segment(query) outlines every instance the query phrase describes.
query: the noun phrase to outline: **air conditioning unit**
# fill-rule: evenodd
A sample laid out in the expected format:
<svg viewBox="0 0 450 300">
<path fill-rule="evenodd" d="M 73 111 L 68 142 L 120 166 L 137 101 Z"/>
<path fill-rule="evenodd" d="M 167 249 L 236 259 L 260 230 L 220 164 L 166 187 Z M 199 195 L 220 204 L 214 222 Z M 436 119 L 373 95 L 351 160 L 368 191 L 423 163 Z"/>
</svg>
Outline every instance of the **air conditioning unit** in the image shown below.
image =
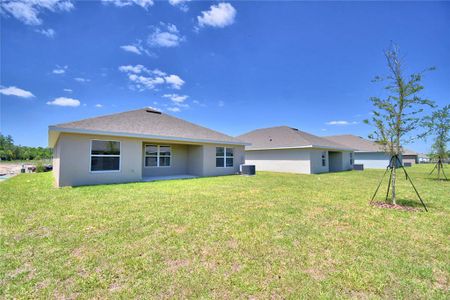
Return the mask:
<svg viewBox="0 0 450 300">
<path fill-rule="evenodd" d="M 241 164 L 240 167 L 240 171 L 241 175 L 250 175 L 248 176 L 254 175 L 256 174 L 256 170 L 255 165 L 251 165 Z"/>
</svg>

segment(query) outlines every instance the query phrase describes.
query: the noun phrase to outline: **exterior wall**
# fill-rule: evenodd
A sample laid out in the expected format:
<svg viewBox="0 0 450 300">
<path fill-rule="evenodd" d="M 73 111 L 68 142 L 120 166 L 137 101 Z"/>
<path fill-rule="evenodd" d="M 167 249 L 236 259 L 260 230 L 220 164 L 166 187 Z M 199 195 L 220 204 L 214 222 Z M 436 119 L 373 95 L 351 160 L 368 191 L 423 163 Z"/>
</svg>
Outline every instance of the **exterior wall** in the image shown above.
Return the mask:
<svg viewBox="0 0 450 300">
<path fill-rule="evenodd" d="M 278 150 L 250 150 L 245 152 L 245 163 L 255 165 L 257 171 L 271 171 L 278 172 L 297 173 L 310 174 L 311 170 L 310 157 L 310 150 L 294 149 L 280 149 Z"/>
<path fill-rule="evenodd" d="M 329 172 L 329 156 L 328 151 L 324 150 L 315 149 L 310 151 L 310 152 L 311 174 L 315 174 L 320 173 Z M 326 154 L 326 165 L 322 167 L 322 153 L 325 152 Z"/>
<path fill-rule="evenodd" d="M 188 145 L 176 144 L 149 142 L 142 142 L 142 177 L 161 176 L 188 174 Z M 165 167 L 145 167 L 145 151 L 144 146 L 147 144 L 154 144 L 167 146 L 171 146 L 171 166 Z M 189 160 L 189 166 L 191 163 Z"/>
<path fill-rule="evenodd" d="M 351 170 L 353 169 L 353 165 L 350 162 L 350 153 L 353 153 L 353 159 L 355 159 L 355 154 L 352 152 L 342 152 L 343 162 L 343 169 L 341 170 Z"/>
<path fill-rule="evenodd" d="M 228 175 L 235 174 L 239 172 L 239 166 L 245 162 L 245 155 L 244 146 L 234 145 L 232 146 L 228 145 L 203 145 L 203 176 L 213 176 Z M 234 148 L 234 160 L 233 167 L 226 168 L 222 167 L 216 167 L 216 147 L 225 147 Z"/>
<path fill-rule="evenodd" d="M 159 141 L 143 141 L 138 139 L 110 136 L 103 136 L 66 133 L 61 133 L 54 149 L 54 173 L 56 185 L 60 187 L 65 186 L 73 186 L 132 182 L 141 181 L 142 177 L 161 176 L 181 174 L 189 174 L 199 176 L 214 176 L 235 174 L 239 171 L 239 167 L 245 160 L 244 146 L 236 145 L 196 145 L 172 144 Z M 121 141 L 121 149 L 120 171 L 90 172 L 90 159 L 91 139 Z M 144 167 L 144 144 L 170 145 L 172 149 L 171 167 Z M 234 163 L 232 168 L 216 168 L 216 146 L 234 148 Z"/>
<path fill-rule="evenodd" d="M 60 151 L 59 180 L 56 179 L 58 186 L 73 186 L 99 184 L 116 183 L 140 181 L 142 178 L 141 174 L 142 166 L 142 141 L 135 139 L 88 135 L 61 133 L 56 148 L 60 147 Z M 90 144 L 92 139 L 121 141 L 121 167 L 119 172 L 90 172 Z"/>
<path fill-rule="evenodd" d="M 355 152 L 354 156 L 355 160 L 354 164 L 363 164 L 365 169 L 370 168 L 383 169 L 387 167 L 389 163 L 390 158 L 389 154 L 382 152 Z"/>
<path fill-rule="evenodd" d="M 189 145 L 188 147 L 187 158 L 188 162 L 187 167 L 187 173 L 196 176 L 202 176 L 203 174 L 203 146 L 201 145 Z"/>
<path fill-rule="evenodd" d="M 329 160 L 329 171 L 331 172 L 335 172 L 342 171 L 344 162 L 343 161 L 343 153 L 341 152 L 328 152 Z"/>
<path fill-rule="evenodd" d="M 53 150 L 53 160 L 52 162 L 53 170 L 52 170 L 55 181 L 55 185 L 58 186 L 59 186 L 60 171 L 60 163 L 61 147 L 59 141 L 55 146 Z"/>
</svg>

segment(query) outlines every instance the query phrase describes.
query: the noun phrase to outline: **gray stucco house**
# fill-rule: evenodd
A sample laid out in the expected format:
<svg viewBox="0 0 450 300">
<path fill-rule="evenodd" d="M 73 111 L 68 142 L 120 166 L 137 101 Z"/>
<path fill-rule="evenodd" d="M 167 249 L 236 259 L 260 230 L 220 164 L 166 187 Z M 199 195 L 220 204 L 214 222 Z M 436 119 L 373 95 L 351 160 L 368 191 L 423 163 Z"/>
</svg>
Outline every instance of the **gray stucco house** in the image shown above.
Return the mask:
<svg viewBox="0 0 450 300">
<path fill-rule="evenodd" d="M 239 136 L 237 138 L 250 144 L 245 147 L 245 158 L 246 164 L 255 164 L 257 171 L 269 171 L 310 174 L 351 170 L 353 163 L 353 149 L 320 137 L 286 126 L 278 126 L 269 128 L 257 129 Z"/>
<path fill-rule="evenodd" d="M 329 140 L 343 145 L 355 149 L 355 164 L 363 164 L 365 168 L 385 168 L 389 165 L 390 155 L 383 150 L 383 147 L 375 142 L 368 140 L 358 136 L 348 134 L 346 135 L 342 135 L 328 136 L 324 137 Z M 403 153 L 401 158 L 403 163 L 408 162 L 412 164 L 418 163 L 418 153 L 408 149 L 403 148 Z"/>
<path fill-rule="evenodd" d="M 54 148 L 54 157 L 53 162 L 56 185 L 60 187 L 98 184 L 148 181 L 170 177 L 183 178 L 202 176 L 213 176 L 235 174 L 239 171 L 239 165 L 245 161 L 244 147 L 246 143 L 227 135 L 180 119 L 152 109 L 139 109 L 131 111 L 87 119 L 79 121 L 49 126 L 49 147 Z"/>
</svg>

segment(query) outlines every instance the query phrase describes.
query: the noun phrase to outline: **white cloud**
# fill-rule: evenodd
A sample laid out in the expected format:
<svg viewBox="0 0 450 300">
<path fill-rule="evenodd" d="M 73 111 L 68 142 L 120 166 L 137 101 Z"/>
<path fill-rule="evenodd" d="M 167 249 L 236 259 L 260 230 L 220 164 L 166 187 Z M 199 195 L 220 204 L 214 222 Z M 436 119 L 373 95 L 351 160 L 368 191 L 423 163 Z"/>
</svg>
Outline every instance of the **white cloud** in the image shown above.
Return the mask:
<svg viewBox="0 0 450 300">
<path fill-rule="evenodd" d="M 71 89 L 66 88 L 64 89 L 63 90 L 63 91 L 71 93 L 72 92 L 74 91 Z"/>
<path fill-rule="evenodd" d="M 202 16 L 197 16 L 198 24 L 200 27 L 209 26 L 214 27 L 221 28 L 225 27 L 234 23 L 236 12 L 235 8 L 231 4 L 227 3 L 220 3 L 216 5 L 212 5 L 208 11 L 202 11 Z"/>
<path fill-rule="evenodd" d="M 96 104 L 95 107 L 97 108 L 101 108 L 104 106 L 101 104 Z"/>
<path fill-rule="evenodd" d="M 60 98 L 56 98 L 52 101 L 48 101 L 47 104 L 50 105 L 60 106 L 69 107 L 77 107 L 80 105 L 80 101 L 76 99 L 64 97 L 58 97 Z"/>
<path fill-rule="evenodd" d="M 174 112 L 179 112 L 182 110 L 178 107 L 170 107 L 166 109 L 169 111 Z"/>
<path fill-rule="evenodd" d="M 74 80 L 78 82 L 85 83 L 90 81 L 90 79 L 79 77 L 75 77 Z"/>
<path fill-rule="evenodd" d="M 65 73 L 68 68 L 67 64 L 66 66 L 62 66 L 62 67 L 57 65 L 55 69 L 52 70 L 53 75 L 54 74 L 61 75 Z"/>
<path fill-rule="evenodd" d="M 358 122 L 354 121 L 352 122 L 343 120 L 340 120 L 336 121 L 331 121 L 324 123 L 327 125 L 351 125 L 358 124 Z"/>
<path fill-rule="evenodd" d="M 131 66 L 133 65 L 120 66 L 119 69 L 119 71 L 127 73 L 133 73 L 137 74 L 144 73 L 149 73 L 150 71 L 142 65 L 138 64 L 140 65 Z"/>
<path fill-rule="evenodd" d="M 141 55 L 142 53 L 140 49 L 135 45 L 124 45 L 119 47 L 121 48 L 121 49 L 127 52 L 135 53 L 136 54 Z"/>
<path fill-rule="evenodd" d="M 218 104 L 219 107 L 224 107 L 225 106 L 225 102 L 223 101 L 219 101 Z"/>
<path fill-rule="evenodd" d="M 174 74 L 170 75 L 165 77 L 164 78 L 168 84 L 169 84 L 175 89 L 180 89 L 183 84 L 184 86 L 185 81 L 181 79 L 178 75 L 172 75 Z"/>
<path fill-rule="evenodd" d="M 13 86 L 9 86 L 11 87 L 0 87 L 0 94 L 2 94 L 8 96 L 14 96 L 24 98 L 30 98 L 35 96 L 30 92 Z"/>
<path fill-rule="evenodd" d="M 187 12 L 189 9 L 186 3 L 190 1 L 191 0 L 169 0 L 169 4 L 173 6 L 177 7 L 181 10 L 185 12 Z"/>
<path fill-rule="evenodd" d="M 153 27 L 153 31 L 148 37 L 147 42 L 148 46 L 153 47 L 175 47 L 177 46 L 186 39 L 182 36 L 181 36 L 176 26 L 170 23 L 166 24 L 161 22 L 159 27 Z"/>
<path fill-rule="evenodd" d="M 107 4 L 112 4 L 116 6 L 117 7 L 123 7 L 127 6 L 136 5 L 146 9 L 152 6 L 153 6 L 154 2 L 153 0 L 102 0 L 102 3 Z"/>
<path fill-rule="evenodd" d="M 150 70 L 142 65 L 128 65 L 124 66 L 120 66 L 119 71 L 127 74 L 128 78 L 132 83 L 131 88 L 136 89 L 141 91 L 145 89 L 149 89 L 150 90 L 154 89 L 159 85 L 165 84 L 175 89 L 180 89 L 185 82 L 177 75 L 168 75 L 164 72 L 158 69 Z"/>
<path fill-rule="evenodd" d="M 53 29 L 49 28 L 47 29 L 36 29 L 35 31 L 39 33 L 44 35 L 49 38 L 53 38 L 55 34 L 55 31 Z"/>
<path fill-rule="evenodd" d="M 166 98 L 167 98 L 174 102 L 178 103 L 182 103 L 189 97 L 186 95 L 170 94 L 164 94 L 163 97 Z"/>
<path fill-rule="evenodd" d="M 30 1 L 22 0 L 13 0 L 9 1 L 0 1 L 0 10 L 5 12 L 22 22 L 28 25 L 37 26 L 35 25 L 40 25 L 44 22 L 39 17 L 41 12 L 49 11 L 53 12 L 68 11 L 72 10 L 74 6 L 71 0 L 28 0 Z"/>
</svg>

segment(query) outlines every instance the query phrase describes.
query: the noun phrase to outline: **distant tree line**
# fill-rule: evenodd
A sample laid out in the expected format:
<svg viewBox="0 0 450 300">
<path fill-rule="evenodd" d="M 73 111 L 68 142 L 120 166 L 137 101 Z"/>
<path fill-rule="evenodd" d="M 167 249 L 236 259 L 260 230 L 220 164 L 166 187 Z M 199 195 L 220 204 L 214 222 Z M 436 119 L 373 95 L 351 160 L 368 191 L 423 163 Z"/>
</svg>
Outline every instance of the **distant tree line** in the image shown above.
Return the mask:
<svg viewBox="0 0 450 300">
<path fill-rule="evenodd" d="M 48 148 L 40 147 L 29 147 L 25 146 L 15 145 L 13 139 L 10 135 L 4 135 L 0 134 L 0 160 L 29 160 L 50 159 L 52 156 L 52 149 Z"/>
</svg>

